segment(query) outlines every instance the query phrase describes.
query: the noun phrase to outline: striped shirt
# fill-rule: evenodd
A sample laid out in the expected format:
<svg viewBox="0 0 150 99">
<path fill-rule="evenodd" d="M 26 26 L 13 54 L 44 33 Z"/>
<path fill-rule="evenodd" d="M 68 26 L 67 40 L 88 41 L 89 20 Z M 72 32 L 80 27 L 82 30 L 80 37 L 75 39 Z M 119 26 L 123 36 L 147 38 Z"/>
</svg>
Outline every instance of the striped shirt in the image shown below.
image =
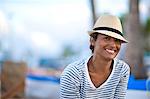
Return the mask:
<svg viewBox="0 0 150 99">
<path fill-rule="evenodd" d="M 124 99 L 126 92 L 128 80 L 130 73 L 130 69 L 128 65 L 124 62 L 120 60 L 116 59 L 114 59 L 114 61 L 113 68 L 111 73 L 107 79 L 100 87 L 96 88 L 92 82 L 90 78 L 90 76 L 88 72 L 87 62 L 89 61 L 89 57 L 88 59 L 84 59 L 79 61 L 77 61 L 67 66 L 63 72 L 61 76 L 60 83 L 60 98 L 63 99 Z"/>
</svg>

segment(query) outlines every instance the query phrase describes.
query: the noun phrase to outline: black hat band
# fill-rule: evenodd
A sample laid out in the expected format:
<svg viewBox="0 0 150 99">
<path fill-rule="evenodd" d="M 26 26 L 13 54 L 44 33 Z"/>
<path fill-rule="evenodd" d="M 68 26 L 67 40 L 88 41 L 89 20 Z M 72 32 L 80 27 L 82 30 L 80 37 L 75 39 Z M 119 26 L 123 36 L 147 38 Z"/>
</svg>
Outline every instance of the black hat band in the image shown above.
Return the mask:
<svg viewBox="0 0 150 99">
<path fill-rule="evenodd" d="M 124 35 L 118 30 L 113 28 L 107 27 L 98 27 L 93 29 L 94 30 L 105 30 L 109 31 L 114 32 L 122 36 Z"/>
</svg>

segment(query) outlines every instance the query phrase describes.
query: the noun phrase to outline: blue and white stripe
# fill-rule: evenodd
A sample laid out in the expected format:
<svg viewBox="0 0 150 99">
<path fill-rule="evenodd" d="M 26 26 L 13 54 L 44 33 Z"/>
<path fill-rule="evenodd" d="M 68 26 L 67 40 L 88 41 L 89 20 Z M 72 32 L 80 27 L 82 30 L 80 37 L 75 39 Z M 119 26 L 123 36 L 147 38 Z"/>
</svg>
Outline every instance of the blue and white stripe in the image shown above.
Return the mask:
<svg viewBox="0 0 150 99">
<path fill-rule="evenodd" d="M 120 60 L 116 59 L 114 59 L 113 69 L 109 77 L 108 78 L 100 87 L 96 88 L 92 82 L 89 75 L 87 65 L 89 58 L 88 59 L 75 62 L 67 66 L 63 72 L 61 76 L 60 83 L 60 98 L 63 99 L 124 99 L 127 87 L 128 80 L 130 73 L 130 69 L 128 65 L 124 62 Z"/>
</svg>

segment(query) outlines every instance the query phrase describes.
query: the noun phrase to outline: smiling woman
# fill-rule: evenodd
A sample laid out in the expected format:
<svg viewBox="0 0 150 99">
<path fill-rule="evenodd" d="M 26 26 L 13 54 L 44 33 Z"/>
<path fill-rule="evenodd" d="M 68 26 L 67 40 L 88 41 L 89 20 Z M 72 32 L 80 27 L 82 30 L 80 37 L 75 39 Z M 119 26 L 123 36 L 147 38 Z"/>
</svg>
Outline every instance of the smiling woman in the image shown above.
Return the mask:
<svg viewBox="0 0 150 99">
<path fill-rule="evenodd" d="M 98 18 L 98 19 L 95 24 L 93 30 L 88 32 L 90 36 L 90 48 L 92 51 L 92 55 L 90 56 L 86 59 L 80 60 L 76 62 L 72 63 L 66 67 L 61 76 L 60 85 L 60 98 L 63 99 L 69 98 L 78 99 L 84 99 L 88 98 L 95 99 L 124 99 L 125 97 L 127 86 L 128 81 L 130 73 L 130 69 L 128 65 L 124 62 L 115 58 L 119 51 L 122 43 L 127 43 L 127 40 L 123 37 L 122 30 L 122 26 L 118 17 L 111 15 L 103 15 Z"/>
</svg>

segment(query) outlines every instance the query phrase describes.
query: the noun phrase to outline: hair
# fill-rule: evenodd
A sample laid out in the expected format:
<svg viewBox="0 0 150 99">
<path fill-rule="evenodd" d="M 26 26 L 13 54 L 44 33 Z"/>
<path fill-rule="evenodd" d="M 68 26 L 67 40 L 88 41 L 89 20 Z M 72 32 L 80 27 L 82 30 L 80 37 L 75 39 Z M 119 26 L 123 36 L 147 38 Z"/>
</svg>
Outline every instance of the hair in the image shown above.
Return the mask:
<svg viewBox="0 0 150 99">
<path fill-rule="evenodd" d="M 94 34 L 93 32 L 90 36 L 90 39 L 92 39 L 96 41 L 99 33 L 95 32 Z M 90 44 L 90 48 L 93 54 L 94 50 L 94 46 Z"/>
</svg>

